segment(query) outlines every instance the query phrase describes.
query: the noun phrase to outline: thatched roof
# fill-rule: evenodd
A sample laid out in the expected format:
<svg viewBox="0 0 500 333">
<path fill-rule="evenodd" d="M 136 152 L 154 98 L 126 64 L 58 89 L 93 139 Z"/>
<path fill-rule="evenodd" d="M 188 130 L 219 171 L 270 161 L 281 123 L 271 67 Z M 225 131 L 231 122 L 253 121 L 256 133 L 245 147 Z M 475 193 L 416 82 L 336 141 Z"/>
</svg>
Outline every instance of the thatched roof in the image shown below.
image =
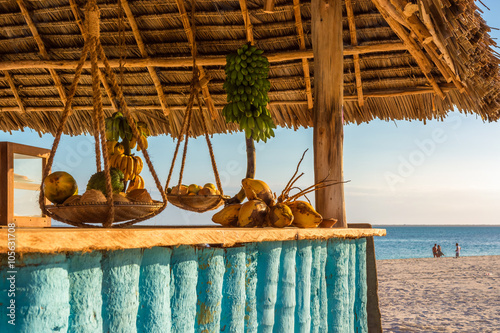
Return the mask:
<svg viewBox="0 0 500 333">
<path fill-rule="evenodd" d="M 442 118 L 455 106 L 462 112 L 478 113 L 484 120 L 493 121 L 500 117 L 500 93 L 499 59 L 491 47 L 495 44 L 488 34 L 489 30 L 473 0 L 360 0 L 344 0 L 344 67 L 345 121 L 354 123 L 367 122 L 376 118 L 387 120 L 415 119 L 420 120 Z M 270 76 L 271 86 L 269 106 L 277 125 L 296 128 L 312 126 L 312 110 L 313 92 L 309 87 L 314 83 L 310 1 L 275 0 L 273 12 L 264 12 L 264 6 L 273 1 L 266 0 L 196 0 L 196 39 L 199 63 L 210 80 L 203 96 L 213 106 L 209 131 L 216 133 L 237 129 L 232 125 L 228 127 L 220 113 L 227 99 L 223 88 L 225 55 L 234 51 L 248 40 L 253 39 L 257 47 L 264 49 L 271 61 Z M 0 129 L 7 131 L 21 129 L 27 126 L 41 132 L 55 132 L 64 105 L 62 101 L 73 78 L 74 70 L 84 44 L 82 33 L 85 0 L 0 0 Z M 128 102 L 137 117 L 151 125 L 154 133 L 177 133 L 188 97 L 191 77 L 191 32 L 188 28 L 191 1 L 177 0 L 123 0 L 125 10 L 121 21 L 118 1 L 98 1 L 101 12 L 100 30 L 102 44 L 117 73 L 120 55 L 126 57 L 126 66 L 123 71 L 122 86 Z M 80 134 L 91 130 L 92 90 L 90 68 L 83 72 L 73 105 L 73 113 L 68 122 L 67 133 Z M 104 87 L 103 100 L 108 115 L 115 111 Z M 124 27 L 125 47 L 120 47 L 120 26 Z M 195 117 L 195 134 L 200 135 L 199 117 Z M 164 94 L 163 108 L 159 99 Z"/>
</svg>

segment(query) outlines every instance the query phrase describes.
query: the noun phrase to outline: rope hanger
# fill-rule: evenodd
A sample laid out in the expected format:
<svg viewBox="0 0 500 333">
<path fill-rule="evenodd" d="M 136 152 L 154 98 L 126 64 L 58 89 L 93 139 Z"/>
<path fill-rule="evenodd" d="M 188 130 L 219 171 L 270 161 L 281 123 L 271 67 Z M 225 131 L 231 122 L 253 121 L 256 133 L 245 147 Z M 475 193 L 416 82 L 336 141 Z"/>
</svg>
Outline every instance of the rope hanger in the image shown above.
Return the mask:
<svg viewBox="0 0 500 333">
<path fill-rule="evenodd" d="M 160 213 L 166 207 L 167 201 L 166 195 L 155 171 L 147 151 L 140 138 L 140 134 L 130 113 L 122 91 L 112 70 L 99 39 L 99 11 L 96 0 L 89 0 L 86 7 L 86 21 L 85 42 L 73 81 L 70 86 L 67 100 L 64 109 L 55 137 L 49 158 L 43 172 L 42 185 L 40 189 L 39 203 L 42 213 L 68 224 L 80 227 L 97 227 L 86 223 L 77 222 L 62 218 L 46 209 L 43 184 L 52 166 L 55 153 L 58 147 L 64 127 L 70 115 L 70 110 L 85 61 L 90 52 L 93 98 L 93 112 L 92 117 L 95 142 L 96 168 L 99 173 L 101 169 L 101 153 L 104 161 L 104 172 L 106 181 L 107 203 L 109 208 L 104 227 L 125 227 L 150 218 Z M 113 225 L 115 217 L 115 206 L 113 200 L 113 196 L 107 147 L 105 137 L 104 118 L 98 64 L 99 58 L 104 64 L 106 73 L 119 103 L 122 112 L 128 122 L 134 136 L 143 153 L 144 157 L 153 177 L 155 184 L 161 195 L 163 204 L 159 209 L 145 216 L 131 221 Z"/>
</svg>

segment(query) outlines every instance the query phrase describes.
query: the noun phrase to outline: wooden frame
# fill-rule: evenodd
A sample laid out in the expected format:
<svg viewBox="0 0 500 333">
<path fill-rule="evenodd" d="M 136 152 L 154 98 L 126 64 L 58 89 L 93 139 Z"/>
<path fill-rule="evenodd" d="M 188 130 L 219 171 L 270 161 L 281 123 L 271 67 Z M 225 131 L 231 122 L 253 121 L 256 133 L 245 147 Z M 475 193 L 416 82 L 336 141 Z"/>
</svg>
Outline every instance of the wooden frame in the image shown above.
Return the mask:
<svg viewBox="0 0 500 333">
<path fill-rule="evenodd" d="M 51 227 L 51 219 L 43 214 L 42 217 L 14 216 L 14 159 L 13 157 L 15 153 L 42 158 L 42 170 L 44 169 L 51 150 L 41 148 L 8 142 L 0 142 L 0 226 L 5 226 L 11 223 L 15 223 L 17 227 Z"/>
</svg>

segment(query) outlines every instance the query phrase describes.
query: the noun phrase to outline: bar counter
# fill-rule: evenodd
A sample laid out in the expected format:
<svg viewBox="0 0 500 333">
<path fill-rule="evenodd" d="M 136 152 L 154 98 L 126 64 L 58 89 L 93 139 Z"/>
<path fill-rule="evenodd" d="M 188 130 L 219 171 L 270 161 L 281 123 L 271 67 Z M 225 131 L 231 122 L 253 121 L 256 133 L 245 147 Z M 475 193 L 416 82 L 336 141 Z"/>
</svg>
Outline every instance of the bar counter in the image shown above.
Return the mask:
<svg viewBox="0 0 500 333">
<path fill-rule="evenodd" d="M 8 262 L 7 229 L 0 229 L 2 268 L 0 278 L 1 332 L 193 332 L 368 332 L 367 298 L 367 238 L 385 235 L 385 230 L 368 228 L 324 229 L 269 228 L 259 229 L 209 227 L 135 227 L 123 229 L 19 228 L 15 231 L 16 257 L 14 267 Z M 15 275 L 15 327 L 7 323 L 9 311 L 7 305 L 11 303 L 12 275 Z"/>
</svg>

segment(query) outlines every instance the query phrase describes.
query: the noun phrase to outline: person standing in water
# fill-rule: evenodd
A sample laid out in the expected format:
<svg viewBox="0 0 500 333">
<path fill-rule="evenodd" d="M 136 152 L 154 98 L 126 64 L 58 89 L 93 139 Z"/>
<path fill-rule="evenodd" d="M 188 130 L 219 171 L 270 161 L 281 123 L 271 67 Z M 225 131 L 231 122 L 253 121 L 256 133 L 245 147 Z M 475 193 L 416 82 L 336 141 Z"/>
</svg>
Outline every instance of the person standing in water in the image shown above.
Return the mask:
<svg viewBox="0 0 500 333">
<path fill-rule="evenodd" d="M 460 254 L 460 252 L 461 248 L 458 243 L 456 243 L 456 248 L 455 253 L 456 251 L 456 257 L 454 258 L 459 258 Z"/>
<path fill-rule="evenodd" d="M 437 244 L 434 244 L 434 247 L 432 248 L 433 256 L 435 259 L 437 256 Z"/>
</svg>

